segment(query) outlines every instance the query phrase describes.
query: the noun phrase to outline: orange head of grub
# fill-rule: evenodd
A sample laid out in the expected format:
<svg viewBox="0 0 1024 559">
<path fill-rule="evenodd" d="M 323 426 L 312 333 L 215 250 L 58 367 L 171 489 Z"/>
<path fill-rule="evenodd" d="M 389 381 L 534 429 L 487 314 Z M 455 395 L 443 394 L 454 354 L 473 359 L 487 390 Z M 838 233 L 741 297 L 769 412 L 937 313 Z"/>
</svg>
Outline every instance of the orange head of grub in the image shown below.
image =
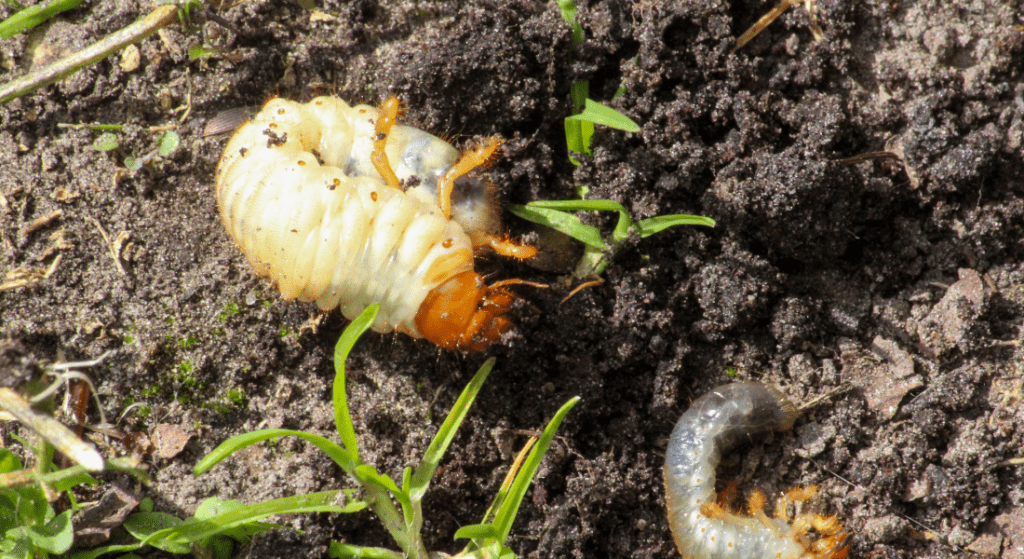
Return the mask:
<svg viewBox="0 0 1024 559">
<path fill-rule="evenodd" d="M 420 307 L 416 317 L 416 326 L 424 338 L 447 349 L 482 351 L 511 328 L 512 324 L 505 316 L 515 299 L 514 295 L 503 287 L 509 282 L 500 282 L 491 286 L 485 285 L 481 277 L 473 271 L 465 271 L 454 276 L 430 292 Z M 518 280 L 511 280 L 516 283 L 529 283 Z"/>
</svg>

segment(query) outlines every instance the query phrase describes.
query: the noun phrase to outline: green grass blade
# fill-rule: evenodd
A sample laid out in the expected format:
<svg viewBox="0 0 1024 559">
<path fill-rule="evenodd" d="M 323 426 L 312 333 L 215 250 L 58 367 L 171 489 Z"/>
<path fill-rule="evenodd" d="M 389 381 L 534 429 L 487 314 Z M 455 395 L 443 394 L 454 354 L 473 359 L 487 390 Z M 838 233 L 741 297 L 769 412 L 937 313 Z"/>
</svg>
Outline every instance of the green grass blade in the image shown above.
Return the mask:
<svg viewBox="0 0 1024 559">
<path fill-rule="evenodd" d="M 610 127 L 628 132 L 637 132 L 641 129 L 637 123 L 617 110 L 588 98 L 585 103 L 585 109 L 579 114 L 567 117 L 567 120 L 577 120 Z"/>
<path fill-rule="evenodd" d="M 561 201 L 542 201 L 530 202 L 530 206 L 572 211 L 615 211 L 619 213 L 619 218 L 612 234 L 612 241 L 616 246 L 627 238 L 633 222 L 627 210 L 622 204 L 612 200 L 563 200 Z"/>
<path fill-rule="evenodd" d="M 86 469 L 79 465 L 74 466 L 39 476 L 40 481 L 52 486 L 53 489 L 58 492 L 63 492 L 79 485 L 87 484 L 94 487 L 100 483 L 94 478 L 88 474 Z"/>
<path fill-rule="evenodd" d="M 698 225 L 712 227 L 716 226 L 716 220 L 707 217 L 694 215 L 673 214 L 669 215 L 657 216 L 637 221 L 635 225 L 638 233 L 642 238 L 650 236 L 670 227 L 681 225 Z"/>
<path fill-rule="evenodd" d="M 52 0 L 45 4 L 41 3 L 21 10 L 0 23 L 0 38 L 7 39 L 21 32 L 34 27 L 46 21 L 57 14 L 74 8 L 81 4 L 82 0 Z"/>
<path fill-rule="evenodd" d="M 582 224 L 577 216 L 558 210 L 530 205 L 525 206 L 514 204 L 510 204 L 505 207 L 512 213 L 526 220 L 546 226 L 566 234 L 596 249 L 603 250 L 608 247 L 601 236 L 599 229 L 593 226 Z"/>
<path fill-rule="evenodd" d="M 454 539 L 472 539 L 480 541 L 487 539 L 498 540 L 499 534 L 493 525 L 489 524 L 477 524 L 464 526 L 458 529 L 454 535 Z"/>
<path fill-rule="evenodd" d="M 321 436 L 300 431 L 281 429 L 269 429 L 247 433 L 230 438 L 222 443 L 196 465 L 193 472 L 197 476 L 206 472 L 221 461 L 242 448 L 270 439 L 286 436 L 297 436 L 315 445 L 327 454 L 341 467 L 347 472 L 353 474 L 356 467 L 354 457 L 345 449 L 339 445 Z"/>
<path fill-rule="evenodd" d="M 100 556 L 112 553 L 116 553 L 133 552 L 143 547 L 143 543 L 133 543 L 135 544 L 112 545 L 105 546 L 85 551 L 75 551 L 67 559 L 95 559 Z"/>
<path fill-rule="evenodd" d="M 178 543 L 197 543 L 246 523 L 255 523 L 271 515 L 317 512 L 352 513 L 363 510 L 368 505 L 364 502 L 350 499 L 347 493 L 337 490 L 287 497 L 240 507 L 203 520 L 190 519 L 177 526 L 158 531 L 146 538 L 145 542 L 156 547 L 161 547 L 160 543 L 164 541 Z"/>
<path fill-rule="evenodd" d="M 362 547 L 338 542 L 332 542 L 329 547 L 329 557 L 345 559 L 407 559 L 406 555 L 401 553 L 381 548 Z"/>
<path fill-rule="evenodd" d="M 380 487 L 393 495 L 402 502 L 404 493 L 390 477 L 379 473 L 375 468 L 369 465 L 364 464 L 356 467 L 356 477 L 364 483 L 376 485 Z"/>
<path fill-rule="evenodd" d="M 106 469 L 112 471 L 118 471 L 128 473 L 144 484 L 151 484 L 152 480 L 148 473 L 132 465 L 132 464 L 125 460 L 117 458 L 109 458 L 106 463 Z"/>
<path fill-rule="evenodd" d="M 155 8 L 144 18 L 126 27 L 107 36 L 101 40 L 82 50 L 64 57 L 42 68 L 32 71 L 25 75 L 0 86 L 0 103 L 4 103 L 68 76 L 84 67 L 95 63 L 130 44 L 143 40 L 160 29 L 177 21 L 178 15 L 178 7 L 174 5 L 162 5 Z"/>
<path fill-rule="evenodd" d="M 574 397 L 561 407 L 547 426 L 518 473 L 506 498 L 499 508 L 492 523 L 499 535 L 499 542 L 503 545 L 507 538 L 524 496 L 540 464 L 550 445 L 551 441 L 565 416 L 579 401 L 580 397 Z"/>
<path fill-rule="evenodd" d="M 562 18 L 571 26 L 571 40 L 572 50 L 577 48 L 584 42 L 584 33 L 582 27 L 577 21 L 578 10 L 574 0 L 558 0 L 558 6 L 561 12 Z"/>
<path fill-rule="evenodd" d="M 626 208 L 620 203 L 613 200 L 541 200 L 529 202 L 529 207 L 546 208 L 567 211 L 606 211 L 627 212 Z"/>
<path fill-rule="evenodd" d="M 565 127 L 567 148 L 571 152 L 590 155 L 590 142 L 594 132 L 593 123 L 577 120 L 572 120 L 567 118 L 564 122 Z M 588 96 L 589 84 L 588 80 L 579 80 L 571 84 L 572 113 L 577 114 L 583 110 Z M 575 165 L 580 165 L 579 161 L 575 160 L 570 154 L 569 159 Z"/>
<path fill-rule="evenodd" d="M 495 358 L 491 356 L 480 368 L 463 391 L 427 449 L 421 462 L 417 467 L 412 477 L 410 488 L 410 497 L 415 501 L 421 499 L 428 486 L 435 471 L 482 386 L 494 366 Z"/>
<path fill-rule="evenodd" d="M 356 463 L 360 463 L 358 449 L 358 444 L 347 401 L 345 373 L 345 362 L 355 343 L 361 336 L 373 323 L 379 311 L 379 304 L 372 304 L 358 317 L 349 324 L 339 338 L 334 351 L 334 365 L 336 374 L 333 386 L 333 398 L 336 428 L 343 444 L 351 454 Z"/>
</svg>

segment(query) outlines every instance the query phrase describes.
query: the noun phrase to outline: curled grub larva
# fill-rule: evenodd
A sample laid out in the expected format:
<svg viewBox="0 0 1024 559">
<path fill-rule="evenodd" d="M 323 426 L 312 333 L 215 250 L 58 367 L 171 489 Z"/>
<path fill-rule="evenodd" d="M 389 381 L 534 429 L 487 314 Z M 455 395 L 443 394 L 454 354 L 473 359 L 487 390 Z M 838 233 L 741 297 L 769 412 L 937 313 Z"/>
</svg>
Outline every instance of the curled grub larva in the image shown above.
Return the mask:
<svg viewBox="0 0 1024 559">
<path fill-rule="evenodd" d="M 764 513 L 766 498 L 759 492 L 753 492 L 748 503 L 750 517 L 728 509 L 715 494 L 715 470 L 723 453 L 742 440 L 769 432 L 791 428 L 798 411 L 780 392 L 762 383 L 742 382 L 719 387 L 697 399 L 678 421 L 672 433 L 667 451 L 664 472 L 669 521 L 679 552 L 687 559 L 843 559 L 849 549 L 843 545 L 847 537 L 836 517 L 811 514 L 798 514 L 790 525 L 787 510 L 788 503 L 808 500 L 818 489 L 813 486 L 791 490 L 777 498 L 774 519 Z M 807 533 L 812 527 L 822 536 L 815 541 Z"/>
<path fill-rule="evenodd" d="M 284 298 L 315 302 L 325 311 L 339 306 L 345 317 L 354 318 L 375 301 L 382 306 L 373 327 L 376 331 L 401 331 L 448 348 L 482 350 L 512 326 L 504 316 L 515 298 L 506 286 L 530 283 L 512 279 L 487 286 L 474 270 L 474 250 L 485 247 L 510 257 L 529 258 L 537 251 L 499 236 L 498 206 L 492 184 L 469 172 L 488 161 L 499 145 L 496 139 L 464 154 L 439 138 L 417 129 L 395 123 L 399 113 L 398 99 L 391 98 L 378 109 L 365 105 L 351 106 L 336 97 L 319 97 L 306 104 L 275 98 L 266 103 L 254 119 L 240 127 L 228 143 L 217 169 L 217 196 L 221 221 L 259 274 L 268 276 L 277 284 Z"/>
</svg>

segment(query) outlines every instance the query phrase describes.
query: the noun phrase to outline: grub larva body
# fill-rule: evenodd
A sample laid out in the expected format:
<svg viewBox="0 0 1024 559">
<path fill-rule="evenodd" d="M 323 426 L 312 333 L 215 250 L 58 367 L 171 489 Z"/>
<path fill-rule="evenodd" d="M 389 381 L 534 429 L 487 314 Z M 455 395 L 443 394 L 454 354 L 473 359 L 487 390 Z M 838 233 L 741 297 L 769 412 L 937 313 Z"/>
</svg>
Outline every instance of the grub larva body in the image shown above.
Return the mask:
<svg viewBox="0 0 1024 559">
<path fill-rule="evenodd" d="M 464 155 L 443 140 L 415 128 L 396 124 L 398 100 L 390 100 L 380 109 L 363 105 L 351 106 L 336 97 L 320 97 L 304 104 L 277 98 L 267 102 L 255 118 L 238 129 L 227 145 L 217 170 L 217 200 L 222 223 L 259 274 L 268 276 L 277 284 L 284 298 L 315 302 L 323 310 L 339 307 L 345 317 L 354 318 L 373 302 L 382 305 L 373 328 L 381 332 L 396 330 L 452 348 L 481 350 L 511 326 L 503 316 L 514 298 L 502 285 L 525 282 L 514 280 L 487 287 L 473 269 L 474 249 L 485 246 L 516 257 L 529 257 L 534 250 L 497 238 L 498 216 L 492 186 L 466 173 L 487 159 L 498 143 Z"/>
<path fill-rule="evenodd" d="M 806 500 L 817 490 L 813 487 L 789 491 L 777 499 L 775 518 L 770 518 L 764 513 L 765 497 L 758 492 L 752 493 L 748 507 L 750 516 L 727 509 L 715 493 L 716 468 L 723 453 L 739 442 L 773 431 L 789 430 L 798 414 L 795 407 L 777 390 L 761 383 L 741 382 L 719 387 L 695 400 L 673 429 L 666 455 L 664 471 L 669 522 L 679 551 L 687 559 L 843 559 L 848 551 L 843 545 L 846 536 L 835 517 L 800 513 L 790 524 L 785 510 L 789 502 Z M 815 542 L 809 537 L 808 530 L 813 527 L 822 537 Z"/>
</svg>

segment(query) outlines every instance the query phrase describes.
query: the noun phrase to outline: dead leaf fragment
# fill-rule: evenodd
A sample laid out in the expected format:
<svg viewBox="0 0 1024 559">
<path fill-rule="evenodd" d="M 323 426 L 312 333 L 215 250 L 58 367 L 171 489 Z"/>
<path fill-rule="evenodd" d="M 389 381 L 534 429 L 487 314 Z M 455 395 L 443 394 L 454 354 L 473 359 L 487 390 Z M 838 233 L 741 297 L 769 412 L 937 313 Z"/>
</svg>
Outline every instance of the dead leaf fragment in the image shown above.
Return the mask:
<svg viewBox="0 0 1024 559">
<path fill-rule="evenodd" d="M 887 419 L 891 419 L 897 412 L 900 404 L 908 392 L 924 385 L 921 375 L 915 373 L 913 357 L 893 341 L 877 336 L 871 345 L 874 354 L 884 360 L 884 365 L 866 368 L 865 398 L 869 408 L 880 413 Z"/>
<path fill-rule="evenodd" d="M 336 21 L 337 18 L 329 14 L 324 13 L 317 10 L 312 10 L 310 14 L 310 22 L 331 22 Z"/>
<path fill-rule="evenodd" d="M 132 455 L 143 456 L 147 456 L 152 454 L 154 450 L 154 446 L 151 440 L 144 432 L 138 431 L 134 431 L 124 435 L 121 441 L 125 451 Z"/>
<path fill-rule="evenodd" d="M 139 504 L 140 500 L 137 496 L 118 487 L 114 486 L 103 495 L 99 502 L 94 505 L 84 508 L 75 515 L 72 523 L 75 528 L 74 532 L 76 545 L 87 547 L 94 547 L 108 540 L 112 530 L 122 525 L 129 514 Z"/>
<path fill-rule="evenodd" d="M 52 276 L 55 272 L 63 256 L 59 253 L 47 269 L 29 268 L 24 267 L 9 271 L 6 274 L 7 281 L 0 285 L 0 292 L 27 286 L 36 283 Z"/>
<path fill-rule="evenodd" d="M 132 72 L 139 68 L 141 59 L 140 50 L 133 44 L 129 44 L 124 50 L 119 65 L 122 71 L 126 73 Z"/>
<path fill-rule="evenodd" d="M 90 218 L 106 243 L 110 255 L 114 260 L 120 274 L 127 275 L 121 262 L 120 253 L 122 247 L 124 243 L 130 236 L 130 232 L 126 231 L 121 231 L 118 235 L 116 239 L 112 242 L 106 231 L 96 218 Z"/>
<path fill-rule="evenodd" d="M 19 240 L 23 241 L 31 234 L 63 216 L 63 210 L 58 209 L 44 216 L 42 216 L 33 221 L 19 232 Z"/>
<path fill-rule="evenodd" d="M 933 308 L 927 317 L 918 327 L 918 334 L 923 344 L 937 356 L 954 347 L 963 340 L 969 338 L 969 331 L 982 311 L 987 295 L 983 279 L 977 271 L 969 269 L 959 269 L 959 280 L 949 287 L 943 297 Z"/>
<path fill-rule="evenodd" d="M 966 547 L 966 550 L 980 555 L 994 557 L 999 557 L 1003 546 L 1003 537 L 996 535 L 988 535 L 986 534 L 979 537 Z"/>
<path fill-rule="evenodd" d="M 178 426 L 170 424 L 160 423 L 156 428 L 151 439 L 156 450 L 156 455 L 161 458 L 166 459 L 171 459 L 180 453 L 193 435 Z"/>
<path fill-rule="evenodd" d="M 59 188 L 52 193 L 51 198 L 59 202 L 69 202 L 79 197 L 80 193 L 69 191 L 63 188 Z"/>
</svg>

